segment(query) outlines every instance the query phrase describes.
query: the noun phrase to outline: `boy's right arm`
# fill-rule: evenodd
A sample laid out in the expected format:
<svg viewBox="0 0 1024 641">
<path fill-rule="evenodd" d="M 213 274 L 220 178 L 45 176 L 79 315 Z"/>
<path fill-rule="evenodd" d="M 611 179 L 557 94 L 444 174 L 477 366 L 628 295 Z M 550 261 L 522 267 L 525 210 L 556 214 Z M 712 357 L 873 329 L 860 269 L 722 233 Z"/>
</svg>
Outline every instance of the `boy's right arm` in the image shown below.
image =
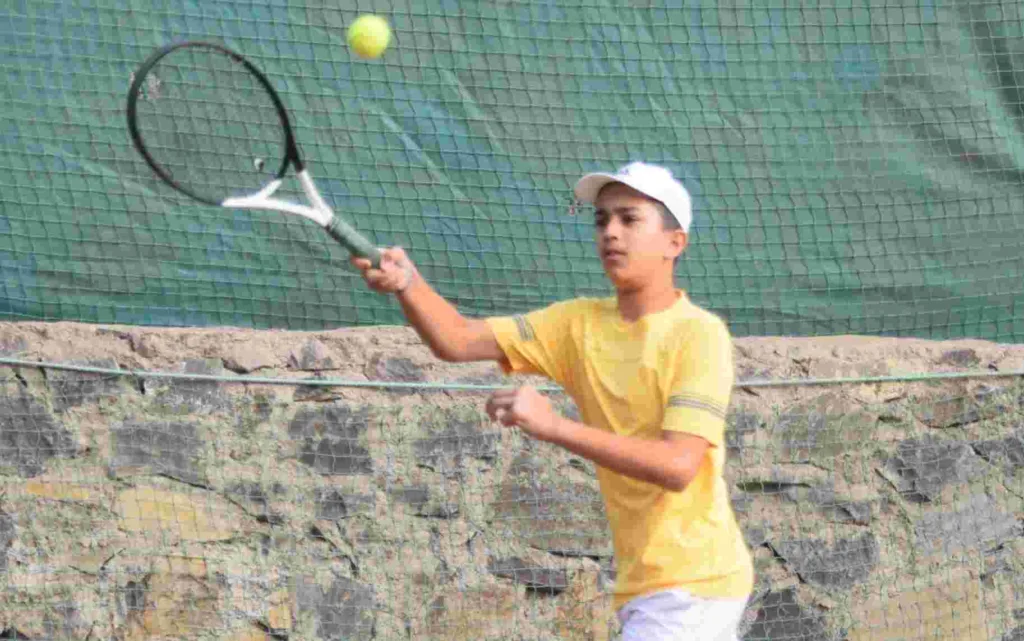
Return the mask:
<svg viewBox="0 0 1024 641">
<path fill-rule="evenodd" d="M 376 292 L 396 294 L 406 318 L 435 355 L 442 360 L 453 362 L 493 360 L 502 362 L 505 356 L 490 327 L 484 320 L 467 318 L 461 315 L 455 307 L 436 292 L 420 275 L 402 248 L 394 247 L 382 251 L 380 267 L 375 269 L 367 259 L 353 257 L 350 262 L 361 271 L 368 285 Z"/>
</svg>

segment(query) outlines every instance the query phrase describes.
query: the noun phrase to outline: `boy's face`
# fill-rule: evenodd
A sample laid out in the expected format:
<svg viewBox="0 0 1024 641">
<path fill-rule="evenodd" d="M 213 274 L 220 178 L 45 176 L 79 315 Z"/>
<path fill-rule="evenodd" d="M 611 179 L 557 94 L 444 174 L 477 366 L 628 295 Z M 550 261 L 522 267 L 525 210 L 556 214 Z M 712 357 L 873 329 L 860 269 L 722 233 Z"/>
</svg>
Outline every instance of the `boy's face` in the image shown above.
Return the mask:
<svg viewBox="0 0 1024 641">
<path fill-rule="evenodd" d="M 661 210 L 656 202 L 639 192 L 621 183 L 612 183 L 601 190 L 595 202 L 595 231 L 597 248 L 606 274 L 618 290 L 630 290 L 642 287 L 652 280 L 671 276 L 675 259 L 686 248 L 687 234 L 680 229 L 665 230 Z"/>
</svg>

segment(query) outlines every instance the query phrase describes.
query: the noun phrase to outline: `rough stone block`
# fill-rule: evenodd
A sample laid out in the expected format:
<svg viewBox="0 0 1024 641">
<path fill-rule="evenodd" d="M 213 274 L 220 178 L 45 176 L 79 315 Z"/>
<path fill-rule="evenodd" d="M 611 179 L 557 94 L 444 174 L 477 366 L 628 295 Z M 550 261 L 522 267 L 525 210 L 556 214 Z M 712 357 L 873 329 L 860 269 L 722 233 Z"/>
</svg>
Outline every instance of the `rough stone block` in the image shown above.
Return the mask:
<svg viewBox="0 0 1024 641">
<path fill-rule="evenodd" d="M 812 539 L 794 540 L 770 540 L 769 544 L 797 573 L 804 581 L 828 588 L 848 588 L 866 580 L 878 564 L 880 559 L 880 549 L 874 534 L 866 533 L 858 537 L 838 539 L 834 544 L 830 545 L 824 541 Z"/>
<path fill-rule="evenodd" d="M 347 578 L 337 577 L 327 588 L 322 587 L 311 578 L 305 578 L 299 581 L 296 591 L 296 605 L 299 616 L 310 615 L 315 619 L 316 631 L 322 641 L 371 641 L 374 637 L 374 623 L 376 616 L 376 598 L 372 587 Z"/>
<path fill-rule="evenodd" d="M 29 346 L 27 340 L 22 336 L 5 335 L 0 336 L 0 356 L 9 357 L 16 357 L 28 350 Z"/>
<path fill-rule="evenodd" d="M 445 422 L 445 427 L 437 430 L 432 430 L 425 436 L 414 441 L 413 446 L 414 455 L 418 464 L 443 472 L 447 476 L 460 476 L 464 469 L 462 461 L 465 456 L 485 460 L 493 460 L 497 457 L 500 435 L 496 430 L 484 428 L 480 421 L 471 420 L 451 415 Z"/>
<path fill-rule="evenodd" d="M 59 412 L 104 398 L 108 398 L 120 392 L 129 390 L 124 377 L 120 376 L 77 371 L 52 369 L 46 371 L 45 377 L 50 392 L 54 410 Z M 117 362 L 111 358 L 80 361 L 72 361 L 67 364 L 82 365 L 111 369 L 119 369 Z"/>
<path fill-rule="evenodd" d="M 1003 391 L 1001 388 L 991 388 L 985 387 L 973 393 L 956 394 L 932 399 L 924 399 L 914 404 L 914 414 L 926 425 L 933 428 L 949 428 L 973 423 L 1000 415 L 1008 409 L 1007 405 L 996 400 Z"/>
<path fill-rule="evenodd" d="M 878 416 L 838 394 L 829 393 L 789 408 L 781 414 L 772 426 L 770 432 L 772 439 L 777 445 L 782 461 L 805 463 L 835 457 L 850 451 L 858 451 L 873 439 L 877 430 Z"/>
<path fill-rule="evenodd" d="M 1004 438 L 973 442 L 973 447 L 976 453 L 989 463 L 999 466 L 1009 475 L 1024 467 L 1024 431 L 1019 431 Z"/>
<path fill-rule="evenodd" d="M 614 638 L 614 627 L 617 623 L 610 590 L 606 585 L 601 572 L 595 574 L 589 571 L 573 573 L 567 589 L 562 593 L 556 615 L 555 637 L 560 641 L 609 641 Z"/>
<path fill-rule="evenodd" d="M 6 571 L 8 562 L 7 557 L 7 551 L 12 545 L 16 537 L 16 529 L 14 519 L 6 513 L 0 511 L 0 572 Z"/>
<path fill-rule="evenodd" d="M 224 637 L 225 641 L 274 641 L 270 634 L 262 628 L 254 624 L 230 632 L 228 636 Z"/>
<path fill-rule="evenodd" d="M 67 458 L 76 455 L 77 448 L 70 433 L 56 422 L 54 418 L 41 403 L 26 393 L 0 396 L 0 464 L 14 467 L 20 475 L 27 477 L 37 476 L 44 471 L 46 463 L 57 456 Z"/>
<path fill-rule="evenodd" d="M 1024 626 L 1018 626 L 1004 635 L 1002 641 L 1024 641 Z"/>
<path fill-rule="evenodd" d="M 565 569 L 543 567 L 518 557 L 500 558 L 491 557 L 488 562 L 488 570 L 497 577 L 509 579 L 515 583 L 524 585 L 527 589 L 540 593 L 555 595 L 565 591 L 568 586 L 568 575 Z"/>
<path fill-rule="evenodd" d="M 288 432 L 292 439 L 301 440 L 299 460 L 324 475 L 347 475 L 370 474 L 373 469 L 369 451 L 362 442 L 362 438 L 368 428 L 368 411 L 364 409 L 353 409 L 346 405 L 335 404 L 324 407 L 304 408 L 300 410 L 289 425 Z"/>
<path fill-rule="evenodd" d="M 364 373 L 368 379 L 372 380 L 392 382 L 404 382 L 408 383 L 421 382 L 427 380 L 421 367 L 411 360 L 405 357 L 391 357 L 380 354 L 375 354 L 364 369 Z M 396 389 L 391 391 L 396 394 L 409 394 L 416 393 L 415 389 Z"/>
<path fill-rule="evenodd" d="M 771 494 L 781 493 L 792 487 L 799 487 L 816 488 L 827 487 L 831 481 L 829 473 L 825 470 L 812 465 L 798 464 L 785 464 L 770 466 L 750 466 L 735 470 L 735 485 L 743 491 L 748 493 Z"/>
<path fill-rule="evenodd" d="M 879 471 L 907 500 L 920 501 L 934 501 L 947 485 L 964 482 L 980 470 L 979 458 L 968 444 L 955 441 L 944 441 L 931 437 L 920 437 L 900 442 L 894 455 L 888 459 Z"/>
<path fill-rule="evenodd" d="M 318 489 L 315 494 L 316 512 L 316 518 L 326 520 L 335 521 L 359 514 L 373 514 L 375 498 L 369 495 L 362 495 L 344 494 L 336 489 L 330 488 L 328 489 Z"/>
<path fill-rule="evenodd" d="M 157 410 L 182 414 L 206 414 L 227 410 L 233 401 L 223 393 L 223 383 L 214 380 L 168 379 L 145 379 L 143 386 L 147 394 L 153 396 Z M 227 374 L 220 359 L 189 359 L 183 364 L 182 373 L 206 376 L 222 376 Z"/>
<path fill-rule="evenodd" d="M 238 483 L 229 487 L 226 494 L 235 501 L 249 514 L 255 518 L 258 522 L 279 525 L 285 522 L 284 516 L 278 512 L 270 508 L 270 497 L 265 489 L 256 483 Z M 278 496 L 285 494 L 285 488 L 277 483 L 269 488 L 269 493 L 274 496 Z"/>
<path fill-rule="evenodd" d="M 264 368 L 273 367 L 276 363 L 276 356 L 266 348 L 242 344 L 233 346 L 228 350 L 223 359 L 224 367 L 234 372 L 241 373 L 249 373 Z"/>
<path fill-rule="evenodd" d="M 193 423 L 173 421 L 158 421 L 148 422 L 130 421 L 113 428 L 111 432 L 112 456 L 110 467 L 115 474 L 121 475 L 131 471 L 141 471 L 145 473 L 161 475 L 195 485 L 206 485 L 206 474 L 200 463 L 199 453 L 203 444 Z"/>
<path fill-rule="evenodd" d="M 936 362 L 942 365 L 952 365 L 962 368 L 972 368 L 976 367 L 980 364 L 981 360 L 976 350 L 968 348 L 962 349 L 954 349 L 943 352 Z"/>
<path fill-rule="evenodd" d="M 467 588 L 447 588 L 433 598 L 428 605 L 423 627 L 417 638 L 444 639 L 448 641 L 473 641 L 496 638 L 501 634 L 508 634 L 510 622 L 517 609 L 518 593 L 514 586 L 496 584 Z"/>
<path fill-rule="evenodd" d="M 389 493 L 399 501 L 411 506 L 415 515 L 425 517 L 449 519 L 459 515 L 459 506 L 456 501 L 446 501 L 440 498 L 432 497 L 429 487 L 425 486 L 392 489 Z"/>
<path fill-rule="evenodd" d="M 289 355 L 289 365 L 293 368 L 308 371 L 316 371 L 337 369 L 343 361 L 330 349 L 319 340 L 311 338 L 306 341 L 299 347 L 293 350 Z"/>
<path fill-rule="evenodd" d="M 117 495 L 116 508 L 119 527 L 124 531 L 145 533 L 160 541 L 175 540 L 208 541 L 228 540 L 245 532 L 248 519 L 238 507 L 212 493 L 199 491 L 188 493 L 178 493 L 146 487 L 124 489 Z"/>
<path fill-rule="evenodd" d="M 848 632 L 847 641 L 934 641 L 980 639 L 990 639 L 986 603 L 978 580 L 965 571 L 946 572 L 935 574 L 930 586 L 921 588 L 909 584 L 890 586 L 885 594 L 873 594 L 863 603 L 855 604 L 851 612 L 853 624 Z"/>
<path fill-rule="evenodd" d="M 118 636 L 126 641 L 141 641 L 158 638 L 169 639 L 195 638 L 205 633 L 219 629 L 223 622 L 223 614 L 218 607 L 220 599 L 218 585 L 214 582 L 198 580 L 204 578 L 175 572 L 152 572 L 142 581 L 129 582 L 124 589 L 125 608 L 128 614 L 127 623 Z"/>
<path fill-rule="evenodd" d="M 58 480 L 47 480 L 36 478 L 25 483 L 25 492 L 39 498 L 60 501 L 69 501 L 87 503 L 98 503 L 101 498 L 101 493 L 91 485 Z"/>
<path fill-rule="evenodd" d="M 744 636 L 744 641 L 823 641 L 832 638 L 824 617 L 816 610 L 799 603 L 795 589 L 788 588 L 781 590 L 768 592 L 755 605 L 756 617 Z"/>
<path fill-rule="evenodd" d="M 541 473 L 543 464 L 524 453 L 514 461 L 493 505 L 494 521 L 507 531 L 510 536 L 540 550 L 575 556 L 606 557 L 611 555 L 610 537 L 604 513 L 603 502 L 595 486 Z"/>
<path fill-rule="evenodd" d="M 751 412 L 741 411 L 729 413 L 728 422 L 725 432 L 725 441 L 730 454 L 735 455 L 742 451 L 743 441 L 745 436 L 765 427 L 766 423 L 762 417 Z"/>
<path fill-rule="evenodd" d="M 308 402 L 314 402 L 323 403 L 345 399 L 345 392 L 343 387 L 318 384 L 312 384 L 316 381 L 321 381 L 326 378 L 323 374 L 318 373 L 313 376 L 305 380 L 310 383 L 296 385 L 292 395 L 292 399 L 295 403 Z"/>
<path fill-rule="evenodd" d="M 268 628 L 278 634 L 286 633 L 292 629 L 293 623 L 291 596 L 287 590 L 279 590 L 268 597 L 268 607 L 266 619 L 266 624 Z"/>
<path fill-rule="evenodd" d="M 970 498 L 966 507 L 953 511 L 942 511 L 924 515 L 914 526 L 917 544 L 923 552 L 941 555 L 943 557 L 962 555 L 966 550 L 977 549 L 989 550 L 997 547 L 1003 543 L 1022 534 L 1022 527 L 1016 516 L 1007 513 L 984 494 Z"/>
</svg>

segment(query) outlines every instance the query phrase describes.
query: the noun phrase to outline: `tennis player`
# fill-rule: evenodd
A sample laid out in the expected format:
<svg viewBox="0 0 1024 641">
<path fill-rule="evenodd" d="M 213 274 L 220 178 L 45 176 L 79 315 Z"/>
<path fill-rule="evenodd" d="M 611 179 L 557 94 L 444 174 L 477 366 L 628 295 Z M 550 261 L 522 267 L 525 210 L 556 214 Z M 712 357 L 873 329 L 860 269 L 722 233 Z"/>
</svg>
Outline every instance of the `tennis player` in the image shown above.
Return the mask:
<svg viewBox="0 0 1024 641">
<path fill-rule="evenodd" d="M 490 418 L 594 461 L 613 538 L 617 574 L 614 598 L 624 641 L 734 641 L 753 583 L 752 560 L 733 512 L 723 477 L 725 420 L 734 376 L 731 338 L 724 321 L 690 301 L 674 282 L 674 264 L 687 247 L 692 216 L 690 195 L 666 168 L 635 162 L 614 173 L 587 174 L 573 189 L 578 200 L 593 204 L 596 248 L 616 295 L 607 299 L 577 298 L 517 316 L 482 319 L 466 318 L 429 286 L 402 248 L 384 249 L 379 270 L 364 259 L 352 259 L 372 290 L 396 294 L 407 318 L 436 356 L 450 362 L 494 360 L 507 372 L 542 374 L 562 386 L 576 402 L 583 420 L 576 422 L 558 414 L 545 396 L 528 386 L 503 389 L 491 395 L 485 407 Z"/>
</svg>

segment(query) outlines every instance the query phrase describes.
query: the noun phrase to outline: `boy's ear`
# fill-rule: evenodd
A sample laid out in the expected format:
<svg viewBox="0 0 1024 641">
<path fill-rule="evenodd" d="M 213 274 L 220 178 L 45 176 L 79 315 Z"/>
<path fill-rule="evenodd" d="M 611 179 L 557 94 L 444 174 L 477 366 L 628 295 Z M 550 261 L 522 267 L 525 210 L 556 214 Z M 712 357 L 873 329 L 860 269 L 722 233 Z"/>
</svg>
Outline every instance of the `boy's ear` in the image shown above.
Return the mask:
<svg viewBox="0 0 1024 641">
<path fill-rule="evenodd" d="M 685 251 L 688 246 L 688 234 L 680 229 L 676 229 L 671 231 L 672 236 L 671 241 L 669 246 L 670 254 L 667 258 L 675 258 L 681 255 Z"/>
</svg>

